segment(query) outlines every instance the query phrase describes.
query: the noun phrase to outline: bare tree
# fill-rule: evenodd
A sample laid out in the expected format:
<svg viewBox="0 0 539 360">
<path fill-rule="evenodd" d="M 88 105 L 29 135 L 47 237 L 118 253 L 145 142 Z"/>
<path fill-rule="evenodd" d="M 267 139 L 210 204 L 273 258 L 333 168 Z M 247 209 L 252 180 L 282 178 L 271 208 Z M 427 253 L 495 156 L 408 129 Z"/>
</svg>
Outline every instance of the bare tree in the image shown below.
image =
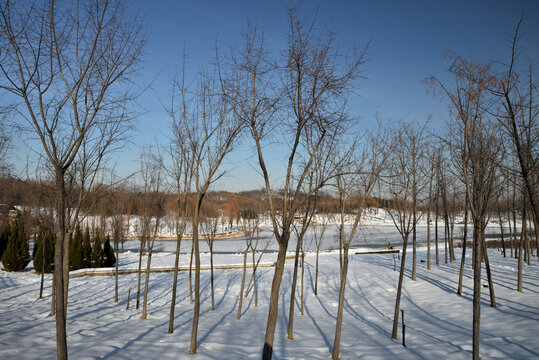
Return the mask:
<svg viewBox="0 0 539 360">
<path fill-rule="evenodd" d="M 190 353 L 196 353 L 198 327 L 200 308 L 200 267 L 199 234 L 200 211 L 204 199 L 211 185 L 222 177 L 225 173 L 220 167 L 226 155 L 231 152 L 237 140 L 243 125 L 231 111 L 228 98 L 222 95 L 213 74 L 200 73 L 197 79 L 196 86 L 193 92 L 189 93 L 184 81 L 184 76 L 177 77 L 173 85 L 173 100 L 170 112 L 177 133 L 182 135 L 176 138 L 182 148 L 187 149 L 192 162 L 192 183 L 191 187 L 193 204 L 190 214 L 193 232 L 193 249 L 195 264 L 194 309 L 190 348 Z"/>
<path fill-rule="evenodd" d="M 536 241 L 539 246 L 539 207 L 537 193 L 538 186 L 536 174 L 539 170 L 539 128 L 538 124 L 539 110 L 537 99 L 537 85 L 534 81 L 534 63 L 530 62 L 527 69 L 527 74 L 519 74 L 517 67 L 520 53 L 519 42 L 522 37 L 523 17 L 518 22 L 510 39 L 510 56 L 501 73 L 497 75 L 496 80 L 488 85 L 491 92 L 498 98 L 501 105 L 498 114 L 498 120 L 504 132 L 512 140 L 513 150 L 518 161 L 518 167 L 517 171 L 523 182 L 534 224 Z"/>
<path fill-rule="evenodd" d="M 180 139 L 183 135 L 178 127 L 173 125 L 173 129 L 174 135 L 170 149 L 171 164 L 172 164 L 168 173 L 174 180 L 177 197 L 176 232 L 176 247 L 173 282 L 171 303 L 168 333 L 173 333 L 174 325 L 174 315 L 176 300 L 178 277 L 178 273 L 181 244 L 188 222 L 189 210 L 189 201 L 190 187 L 192 180 L 192 154 L 186 144 Z M 186 110 L 185 105 L 181 108 Z"/>
<path fill-rule="evenodd" d="M 407 126 L 404 126 L 397 130 L 394 140 L 395 146 L 388 170 L 387 177 L 387 192 L 390 197 L 390 201 L 386 205 L 386 209 L 402 239 L 403 245 L 395 305 L 392 333 L 391 337 L 397 340 L 398 320 L 400 308 L 400 301 L 404 276 L 405 263 L 409 237 L 413 230 L 418 219 L 416 215 L 416 207 L 417 185 L 416 179 L 417 173 L 416 163 L 408 161 L 409 154 L 416 146 L 411 140 L 415 135 L 415 130 Z"/>
<path fill-rule="evenodd" d="M 67 359 L 66 320 L 66 310 L 64 286 L 68 269 L 68 235 L 72 229 L 66 216 L 66 173 L 75 160 L 84 141 L 90 148 L 101 147 L 103 137 L 115 139 L 124 132 L 132 117 L 128 106 L 133 98 L 132 87 L 123 87 L 126 81 L 131 79 L 145 43 L 139 20 L 127 17 L 120 3 L 103 1 L 90 1 L 70 7 L 57 8 L 53 0 L 44 3 L 21 1 L 18 5 L 6 0 L 0 7 L 0 36 L 3 49 L 9 49 L 0 65 L 2 72 L 1 88 L 20 98 L 23 104 L 16 108 L 17 114 L 27 122 L 29 131 L 36 135 L 43 148 L 43 154 L 54 170 L 55 177 L 56 209 L 55 286 L 57 353 L 58 359 Z"/>
<path fill-rule="evenodd" d="M 214 242 L 217 232 L 219 219 L 217 215 L 217 209 L 213 208 L 214 209 L 204 209 L 205 215 L 204 221 L 202 223 L 202 228 L 204 232 L 204 237 L 208 246 L 210 253 L 210 279 L 211 301 L 211 311 L 215 311 L 214 286 L 214 277 L 213 254 L 213 248 Z"/>
<path fill-rule="evenodd" d="M 328 220 L 327 215 L 323 210 L 322 212 L 321 221 L 317 222 L 316 226 L 313 226 L 313 235 L 316 249 L 315 268 L 315 274 L 314 295 L 317 296 L 318 294 L 318 284 L 319 262 L 319 256 L 320 250 L 324 236 L 326 230 L 328 226 Z"/>
<path fill-rule="evenodd" d="M 493 195 L 495 182 L 502 149 L 499 137 L 499 129 L 489 116 L 488 109 L 487 87 L 493 80 L 488 66 L 474 64 L 459 56 L 454 56 L 450 70 L 455 76 L 456 83 L 454 89 L 447 87 L 435 78 L 431 78 L 432 84 L 441 87 L 453 106 L 454 119 L 450 134 L 454 139 L 451 144 L 454 159 L 459 159 L 455 163 L 465 186 L 469 201 L 468 203 L 473 223 L 473 252 L 474 284 L 473 315 L 473 359 L 479 359 L 480 314 L 481 279 L 481 260 L 485 258 L 485 263 L 489 277 L 489 287 L 491 298 L 491 306 L 495 306 L 494 296 L 484 241 L 484 232 L 486 224 L 486 213 Z"/>
<path fill-rule="evenodd" d="M 332 358 L 335 360 L 339 359 L 341 333 L 343 318 L 346 284 L 348 271 L 349 251 L 351 244 L 357 233 L 362 222 L 364 213 L 367 207 L 368 201 L 372 195 L 389 158 L 391 148 L 387 134 L 383 129 L 379 128 L 378 132 L 366 135 L 364 143 L 360 145 L 359 152 L 349 164 L 349 174 L 341 173 L 336 177 L 336 185 L 339 195 L 341 229 L 344 229 L 344 221 L 345 215 L 344 200 L 354 198 L 354 206 L 356 213 L 352 226 L 348 234 L 341 230 L 340 245 L 342 249 L 342 265 L 340 271 L 340 279 L 339 298 Z M 356 150 L 354 146 L 350 149 Z"/>
<path fill-rule="evenodd" d="M 303 194 L 304 182 L 314 160 L 321 150 L 323 142 L 331 142 L 343 129 L 344 114 L 343 110 L 348 95 L 355 87 L 355 81 L 360 75 L 359 69 L 364 60 L 364 51 L 344 61 L 333 42 L 334 37 L 332 32 L 323 33 L 320 37 L 315 37 L 314 22 L 306 26 L 299 18 L 298 9 L 292 7 L 289 12 L 288 48 L 284 52 L 281 80 L 282 87 L 277 87 L 272 78 L 275 68 L 269 59 L 262 36 L 256 26 L 250 25 L 244 30 L 244 46 L 232 56 L 233 77 L 226 87 L 233 100 L 235 113 L 248 128 L 255 145 L 258 162 L 265 184 L 267 206 L 273 229 L 279 248 L 272 285 L 263 354 L 263 359 L 271 359 L 278 309 L 279 294 L 291 229 L 296 213 L 306 198 L 315 194 L 319 189 L 315 188 L 311 194 Z M 280 139 L 288 145 L 289 150 L 285 164 L 281 197 L 273 189 L 265 157 L 265 145 L 278 130 Z M 284 116 L 277 116 L 277 101 L 282 97 Z M 326 180 L 319 183 L 324 186 Z"/>
<path fill-rule="evenodd" d="M 146 267 L 142 314 L 141 319 L 147 319 L 147 304 L 150 274 L 152 255 L 156 237 L 160 227 L 162 218 L 164 214 L 164 197 L 162 193 L 163 189 L 162 159 L 160 155 L 154 155 L 150 148 L 147 152 L 143 151 L 141 158 L 141 173 L 143 184 L 143 190 L 142 194 L 143 198 L 142 211 L 142 220 L 143 236 L 147 245 L 147 260 Z"/>
<path fill-rule="evenodd" d="M 241 227 L 245 233 L 245 237 L 246 245 L 243 256 L 243 269 L 241 285 L 239 295 L 239 299 L 237 315 L 238 320 L 241 318 L 243 302 L 243 298 L 248 296 L 247 290 L 244 297 L 245 282 L 247 269 L 247 258 L 249 250 L 253 251 L 253 263 L 254 261 L 254 252 L 258 243 L 259 219 L 258 214 L 253 209 L 245 210 L 240 213 L 240 219 Z M 256 288 L 256 278 L 254 278 L 255 271 L 254 262 L 253 265 L 253 281 L 255 281 L 255 290 Z M 255 238 L 257 239 L 255 243 Z M 247 288 L 251 285 L 249 284 Z"/>
</svg>

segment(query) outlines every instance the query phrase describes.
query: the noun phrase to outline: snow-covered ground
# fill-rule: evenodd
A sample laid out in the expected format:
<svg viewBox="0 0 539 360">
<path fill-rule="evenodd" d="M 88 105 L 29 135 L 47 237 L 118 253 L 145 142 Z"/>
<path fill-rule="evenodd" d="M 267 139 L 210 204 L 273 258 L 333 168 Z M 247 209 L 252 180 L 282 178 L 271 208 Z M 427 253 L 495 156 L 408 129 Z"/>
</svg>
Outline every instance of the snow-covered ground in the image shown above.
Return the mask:
<svg viewBox="0 0 539 360">
<path fill-rule="evenodd" d="M 266 267 L 257 269 L 259 285 L 259 306 L 255 308 L 252 296 L 245 300 L 242 320 L 236 320 L 242 270 L 235 269 L 215 270 L 216 310 L 210 311 L 209 271 L 201 271 L 202 304 L 198 336 L 198 355 L 188 355 L 193 307 L 189 302 L 188 272 L 180 272 L 174 334 L 167 334 L 171 295 L 172 273 L 151 273 L 150 278 L 148 320 L 140 319 L 140 310 L 135 310 L 136 274 L 120 276 L 120 302 L 114 303 L 114 277 L 83 277 L 70 279 L 67 329 L 69 354 L 72 359 L 234 359 L 259 358 L 263 345 L 273 268 Z M 460 249 L 456 250 L 457 262 L 443 264 L 443 249 L 440 248 L 441 264 L 428 271 L 421 259 L 426 259 L 426 248 L 418 250 L 418 281 L 411 281 L 411 251 L 407 258 L 407 268 L 401 304 L 406 324 L 406 347 L 401 346 L 400 326 L 398 341 L 390 338 L 398 273 L 393 270 L 395 260 L 391 254 L 351 254 L 341 344 L 341 359 L 470 359 L 472 346 L 472 271 L 468 259 L 465 275 L 463 297 L 456 294 Z M 481 356 L 485 359 L 499 358 L 528 359 L 539 357 L 539 344 L 536 337 L 539 332 L 539 266 L 535 257 L 531 266 L 524 265 L 524 293 L 516 292 L 517 264 L 516 259 L 504 258 L 495 250 L 489 250 L 498 308 L 489 308 L 488 288 L 483 289 L 481 328 Z M 330 250 L 320 253 L 319 296 L 313 294 L 315 256 L 310 253 L 306 256 L 304 316 L 300 314 L 298 287 L 294 325 L 294 340 L 287 340 L 287 322 L 293 261 L 287 261 L 281 290 L 278 321 L 274 345 L 274 359 L 328 359 L 332 350 L 338 299 L 339 273 L 338 251 Z M 0 359 L 49 359 L 55 357 L 55 321 L 48 315 L 50 310 L 51 276 L 47 274 L 43 299 L 37 300 L 40 276 L 31 271 L 20 273 L 0 272 Z M 216 241 L 215 264 L 242 264 L 243 239 Z M 174 257 L 167 247 L 174 247 L 174 242 L 166 242 L 152 259 L 152 267 L 172 266 Z M 375 226 L 365 235 L 374 243 L 384 244 L 388 236 L 393 236 L 390 227 Z M 138 259 L 136 248 L 119 255 L 121 268 L 136 268 Z M 187 265 L 190 242 L 183 245 L 181 265 Z M 261 262 L 271 263 L 275 258 L 275 253 L 269 252 Z M 324 248 L 330 249 L 335 240 L 329 234 Z M 131 288 L 131 308 L 126 310 L 128 288 Z M 208 254 L 202 254 L 202 265 L 210 263 Z"/>
</svg>

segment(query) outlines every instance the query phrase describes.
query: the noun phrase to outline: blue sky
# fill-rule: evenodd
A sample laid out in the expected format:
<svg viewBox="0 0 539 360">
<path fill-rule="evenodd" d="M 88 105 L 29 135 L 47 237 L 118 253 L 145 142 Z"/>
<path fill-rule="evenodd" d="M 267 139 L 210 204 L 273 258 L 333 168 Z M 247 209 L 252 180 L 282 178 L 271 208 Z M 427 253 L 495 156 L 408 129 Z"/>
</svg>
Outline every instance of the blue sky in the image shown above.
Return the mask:
<svg viewBox="0 0 539 360">
<path fill-rule="evenodd" d="M 301 2 L 301 16 L 309 21 L 318 9 L 317 26 L 332 27 L 338 32 L 337 43 L 342 50 L 354 47 L 361 48 L 371 39 L 368 60 L 363 69 L 368 78 L 360 81 L 359 95 L 353 99 L 350 109 L 352 115 L 360 117 L 363 124 L 372 123 L 377 113 L 384 119 L 396 121 L 402 119 L 423 121 L 432 115 L 432 127 L 442 127 L 447 117 L 447 104 L 433 98 L 420 81 L 431 75 L 447 79 L 448 61 L 442 53 L 447 49 L 479 61 L 507 59 L 509 52 L 505 38 L 523 13 L 526 19 L 524 27 L 527 34 L 521 45 L 526 51 L 522 59 L 523 64 L 529 56 L 539 60 L 539 1 L 478 1 L 474 0 L 430 1 L 347 1 L 343 0 L 325 1 L 306 1 Z M 137 121 L 137 131 L 133 133 L 130 148 L 116 155 L 120 158 L 118 171 L 123 174 L 136 171 L 139 165 L 138 154 L 141 146 L 147 146 L 157 141 L 164 143 L 170 130 L 170 121 L 162 107 L 170 101 L 170 82 L 185 46 L 191 68 L 195 71 L 210 61 L 216 43 L 223 49 L 240 40 L 240 32 L 248 17 L 263 27 L 271 49 L 277 51 L 285 46 L 287 26 L 287 11 L 290 1 L 208 1 L 140 0 L 128 2 L 129 10 L 143 15 L 149 35 L 141 81 L 148 82 L 153 79 L 152 88 L 139 100 L 145 112 Z M 238 191 L 262 187 L 262 180 L 252 168 L 257 165 L 248 146 L 242 146 L 228 159 L 229 176 L 218 185 L 219 189 Z M 272 161 L 273 178 L 278 181 L 281 155 L 276 153 Z"/>
</svg>

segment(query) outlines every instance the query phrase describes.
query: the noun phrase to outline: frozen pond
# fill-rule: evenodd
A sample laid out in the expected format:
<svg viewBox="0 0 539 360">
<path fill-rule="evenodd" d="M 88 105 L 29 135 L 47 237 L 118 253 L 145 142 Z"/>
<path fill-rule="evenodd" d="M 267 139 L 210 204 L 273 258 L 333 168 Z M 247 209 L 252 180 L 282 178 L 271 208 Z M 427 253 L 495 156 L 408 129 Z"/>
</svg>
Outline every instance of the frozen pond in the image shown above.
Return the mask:
<svg viewBox="0 0 539 360">
<path fill-rule="evenodd" d="M 388 242 L 397 247 L 402 246 L 402 239 L 395 227 L 390 225 L 364 225 L 353 240 L 352 248 L 384 248 Z M 245 237 L 230 239 L 215 239 L 214 244 L 214 253 L 239 253 L 245 250 L 246 244 Z M 339 248 L 339 230 L 337 225 L 328 225 L 325 231 L 320 250 L 333 250 Z M 263 227 L 258 236 L 258 249 L 262 250 L 269 240 L 267 251 L 273 252 L 278 250 L 278 244 L 269 228 Z M 175 252 L 176 246 L 176 240 L 155 240 L 154 252 Z M 307 231 L 303 243 L 304 251 L 316 251 L 316 246 L 314 239 L 315 225 Z M 427 226 L 417 226 L 417 240 L 418 246 L 426 246 L 427 240 Z M 124 250 L 138 251 L 140 244 L 138 240 L 127 240 L 124 244 Z M 181 247 L 181 253 L 190 253 L 192 244 L 191 239 L 183 239 Z M 462 226 L 456 226 L 454 230 L 455 246 L 462 241 Z M 438 235 L 439 247 L 444 245 L 444 228 L 439 225 Z M 200 252 L 209 252 L 209 246 L 201 235 L 200 246 Z M 296 244 L 296 235 L 292 234 L 287 251 L 294 251 Z M 487 227 L 486 231 L 487 235 L 497 233 L 499 229 L 495 227 Z M 434 248 L 435 236 L 434 227 L 431 227 L 431 244 Z M 345 231 L 349 231 L 351 226 L 346 224 Z M 319 235 L 321 231 L 319 226 L 316 230 Z M 409 240 L 411 246 L 411 234 Z M 469 232 L 468 238 L 472 237 Z"/>
</svg>

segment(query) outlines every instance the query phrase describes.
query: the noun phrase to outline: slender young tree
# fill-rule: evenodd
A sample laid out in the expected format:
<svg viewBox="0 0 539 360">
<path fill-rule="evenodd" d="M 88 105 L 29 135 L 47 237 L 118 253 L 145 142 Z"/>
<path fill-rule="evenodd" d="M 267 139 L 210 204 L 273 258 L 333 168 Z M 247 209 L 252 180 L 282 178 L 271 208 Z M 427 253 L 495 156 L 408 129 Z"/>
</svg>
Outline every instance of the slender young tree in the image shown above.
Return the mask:
<svg viewBox="0 0 539 360">
<path fill-rule="evenodd" d="M 147 316 L 147 305 L 151 264 L 154 245 L 161 223 L 164 213 L 164 206 L 165 198 L 162 192 L 163 180 L 162 165 L 162 160 L 159 155 L 154 154 L 151 149 L 141 155 L 141 173 L 143 184 L 143 199 L 142 218 L 144 231 L 143 232 L 146 237 L 147 249 L 147 257 L 143 301 L 143 306 L 141 318 L 146 320 Z"/>
<path fill-rule="evenodd" d="M 349 174 L 341 173 L 336 177 L 336 185 L 339 195 L 339 201 L 341 229 L 344 229 L 345 211 L 344 200 L 351 200 L 353 193 L 353 204 L 357 211 L 351 228 L 348 233 L 341 231 L 342 263 L 340 270 L 340 277 L 339 298 L 332 356 L 333 360 L 339 359 L 340 351 L 341 332 L 343 319 L 346 284 L 348 271 L 349 249 L 362 222 L 364 214 L 367 208 L 368 202 L 374 191 L 375 187 L 378 183 L 388 161 L 391 151 L 388 135 L 382 128 L 376 134 L 366 134 L 364 143 L 359 145 L 358 154 L 354 154 L 354 160 L 349 163 L 350 169 Z"/>
<path fill-rule="evenodd" d="M 537 85 L 534 78 L 534 64 L 530 62 L 527 69 L 527 73 L 520 74 L 518 70 L 518 62 L 521 51 L 519 44 L 523 36 L 524 19 L 520 18 L 509 41 L 510 55 L 509 59 L 503 66 L 502 71 L 495 75 L 497 80 L 488 84 L 488 88 L 500 103 L 497 119 L 503 130 L 511 140 L 513 150 L 518 162 L 516 169 L 524 184 L 524 188 L 535 230 L 536 245 L 539 244 L 539 207 L 537 174 L 539 166 L 539 132 L 537 131 L 539 115 L 538 108 L 539 107 Z"/>
<path fill-rule="evenodd" d="M 313 235 L 316 249 L 315 254 L 316 252 L 315 263 L 315 273 L 314 294 L 316 296 L 318 296 L 318 285 L 319 263 L 319 255 L 321 247 L 324 237 L 324 235 L 328 226 L 328 222 L 327 214 L 322 211 L 322 215 L 317 223 L 317 225 L 313 227 Z"/>
<path fill-rule="evenodd" d="M 211 302 L 211 311 L 215 311 L 214 279 L 213 251 L 214 242 L 216 237 L 218 226 L 218 219 L 217 210 L 214 208 L 209 208 L 204 209 L 205 216 L 202 223 L 203 234 L 209 249 L 210 253 L 210 280 Z M 240 295 L 241 298 L 241 292 Z"/>
<path fill-rule="evenodd" d="M 190 188 L 192 180 L 192 154 L 187 146 L 187 144 L 181 141 L 182 133 L 178 132 L 179 128 L 173 125 L 174 138 L 173 136 L 169 150 L 171 167 L 163 166 L 174 182 L 173 188 L 175 189 L 177 198 L 176 219 L 176 246 L 171 305 L 170 309 L 168 334 L 172 334 L 174 330 L 174 317 L 178 279 L 178 275 L 181 245 L 188 223 L 190 205 L 189 201 L 190 197 Z M 182 106 L 182 109 L 186 110 L 186 106 Z M 186 100 L 182 98 L 182 103 Z"/>
<path fill-rule="evenodd" d="M 238 140 L 242 129 L 242 124 L 231 110 L 230 98 L 221 93 L 215 74 L 202 72 L 198 75 L 193 92 L 189 92 L 182 72 L 173 82 L 172 104 L 169 112 L 174 123 L 175 132 L 182 135 L 176 140 L 182 143 L 182 147 L 188 150 L 189 157 L 192 161 L 192 183 L 191 187 L 193 204 L 189 215 L 193 231 L 193 249 L 195 265 L 194 308 L 190 347 L 190 353 L 194 354 L 197 350 L 197 337 L 200 309 L 200 263 L 199 240 L 200 211 L 205 197 L 211 185 L 222 177 L 225 173 L 220 167 L 225 157 L 231 152 Z M 182 158 L 182 162 L 188 160 Z"/>
<path fill-rule="evenodd" d="M 484 233 L 486 225 L 486 214 L 493 196 L 495 179 L 498 174 L 498 169 L 502 148 L 499 135 L 499 128 L 489 115 L 488 108 L 487 85 L 494 81 L 488 66 L 474 64 L 459 56 L 452 55 L 452 64 L 449 71 L 455 75 L 455 84 L 454 88 L 446 86 L 435 78 L 431 78 L 432 84 L 441 88 L 453 107 L 453 119 L 450 136 L 455 138 L 451 145 L 454 159 L 460 160 L 456 164 L 469 199 L 469 207 L 473 225 L 473 258 L 474 280 L 473 313 L 473 359 L 479 359 L 481 280 L 481 260 L 485 258 Z M 495 305 L 492 288 L 491 293 L 491 304 Z"/>
<path fill-rule="evenodd" d="M 258 234 L 259 217 L 256 211 L 250 209 L 248 210 L 246 209 L 240 213 L 240 223 L 245 235 L 246 246 L 243 255 L 243 268 L 241 284 L 240 288 L 239 297 L 238 309 L 236 318 L 239 320 L 241 318 L 243 303 L 243 298 L 247 297 L 247 291 L 245 291 L 245 296 L 244 295 L 245 284 L 247 269 L 247 258 L 248 254 L 251 249 L 256 249 L 256 244 L 253 243 Z M 254 275 L 254 265 L 253 263 L 253 277 Z"/>
<path fill-rule="evenodd" d="M 394 141 L 395 145 L 388 169 L 387 179 L 387 191 L 390 197 L 390 201 L 386 205 L 386 209 L 402 239 L 403 245 L 394 312 L 392 332 L 391 337 L 397 340 L 398 320 L 400 309 L 400 304 L 404 275 L 405 263 L 409 237 L 413 230 L 415 223 L 418 219 L 415 215 L 414 195 L 415 191 L 415 175 L 414 174 L 417 170 L 413 162 L 408 161 L 408 156 L 410 143 L 408 142 L 409 136 L 408 131 L 414 131 L 406 127 L 402 127 L 396 132 Z"/>
</svg>

